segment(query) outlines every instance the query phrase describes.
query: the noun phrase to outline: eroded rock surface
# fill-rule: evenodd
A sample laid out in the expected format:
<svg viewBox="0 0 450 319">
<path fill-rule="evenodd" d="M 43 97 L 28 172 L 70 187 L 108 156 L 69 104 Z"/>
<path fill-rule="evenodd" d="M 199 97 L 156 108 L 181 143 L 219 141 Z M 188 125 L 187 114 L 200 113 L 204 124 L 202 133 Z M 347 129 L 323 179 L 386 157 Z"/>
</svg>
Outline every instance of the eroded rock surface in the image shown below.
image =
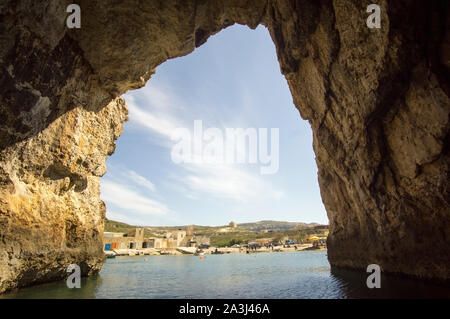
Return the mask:
<svg viewBox="0 0 450 319">
<path fill-rule="evenodd" d="M 0 292 L 11 288 L 64 278 L 69 263 L 80 264 L 85 275 L 99 271 L 103 261 L 101 241 L 105 208 L 99 196 L 99 179 L 105 172 L 105 160 L 114 150 L 114 141 L 121 133 L 127 114 L 126 106 L 119 96 L 128 90 L 142 87 L 160 64 L 169 59 L 185 55 L 204 43 L 210 36 L 235 23 L 245 24 L 252 28 L 262 24 L 267 27 L 276 46 L 281 72 L 287 79 L 295 104 L 302 116 L 311 123 L 322 197 L 330 220 L 328 254 L 331 265 L 365 269 L 368 264 L 378 263 L 384 271 L 443 280 L 450 279 L 449 232 L 450 228 L 449 157 L 449 78 L 450 56 L 449 7 L 446 1 L 377 1 L 382 9 L 382 29 L 367 29 L 366 22 L 368 1 L 352 0 L 318 1 L 308 0 L 113 1 L 5 0 L 0 6 Z M 65 26 L 66 8 L 70 2 L 78 2 L 82 10 L 82 28 L 70 30 Z"/>
</svg>

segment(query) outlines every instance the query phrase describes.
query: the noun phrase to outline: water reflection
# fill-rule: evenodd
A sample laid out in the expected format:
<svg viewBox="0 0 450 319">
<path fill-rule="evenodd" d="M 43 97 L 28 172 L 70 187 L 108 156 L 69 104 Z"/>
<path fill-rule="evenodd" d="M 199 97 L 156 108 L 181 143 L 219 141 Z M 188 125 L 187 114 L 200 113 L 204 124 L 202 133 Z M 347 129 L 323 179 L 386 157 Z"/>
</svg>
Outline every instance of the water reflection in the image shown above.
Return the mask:
<svg viewBox="0 0 450 319">
<path fill-rule="evenodd" d="M 92 299 L 96 298 L 97 291 L 100 286 L 102 286 L 102 279 L 100 275 L 96 275 L 91 277 L 81 279 L 81 289 L 69 289 L 66 285 L 66 281 L 61 281 L 43 284 L 37 286 L 24 288 L 7 293 L 9 294 L 0 295 L 0 298 L 9 299 L 17 298 L 26 299 Z"/>
<path fill-rule="evenodd" d="M 366 281 L 369 274 L 363 271 L 356 271 L 345 269 L 331 267 L 331 275 L 336 281 L 346 298 L 369 298 L 386 299 L 409 298 L 450 298 L 450 287 L 406 278 L 401 278 L 381 273 L 381 288 L 377 288 L 371 289 L 367 288 Z"/>
<path fill-rule="evenodd" d="M 64 281 L 26 288 L 1 296 L 0 298 L 436 298 L 450 298 L 450 288 L 408 279 L 397 278 L 382 274 L 380 289 L 369 289 L 366 285 L 367 273 L 340 269 L 330 268 L 325 251 L 310 251 L 306 252 L 217 255 L 209 255 L 200 260 L 198 256 L 166 256 L 122 257 L 108 259 L 99 275 L 82 279 L 82 289 L 68 289 Z"/>
</svg>

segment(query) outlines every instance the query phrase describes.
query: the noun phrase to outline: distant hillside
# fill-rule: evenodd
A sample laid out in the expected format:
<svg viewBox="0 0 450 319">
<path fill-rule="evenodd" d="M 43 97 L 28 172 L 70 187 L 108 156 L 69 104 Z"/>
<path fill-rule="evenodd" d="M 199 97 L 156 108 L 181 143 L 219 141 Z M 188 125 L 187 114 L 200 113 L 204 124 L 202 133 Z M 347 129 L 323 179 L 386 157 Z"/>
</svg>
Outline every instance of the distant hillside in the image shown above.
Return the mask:
<svg viewBox="0 0 450 319">
<path fill-rule="evenodd" d="M 110 232 L 125 233 L 132 229 L 138 227 L 142 227 L 140 226 L 135 226 L 131 225 L 121 222 L 105 219 L 104 227 L 104 231 L 106 232 Z M 150 230 L 145 229 L 144 232 L 144 236 L 147 237 L 157 237 L 156 235 L 149 231 Z"/>
<path fill-rule="evenodd" d="M 297 229 L 309 228 L 322 225 L 321 224 L 315 223 L 292 222 L 282 221 L 266 220 L 262 221 L 247 223 L 242 223 L 238 224 L 239 228 L 246 230 L 258 232 L 263 230 L 274 231 L 292 230 Z M 125 232 L 133 228 L 143 226 L 135 226 L 124 223 L 106 219 L 105 222 L 105 231 L 110 232 Z M 153 230 L 157 232 L 160 231 L 172 231 L 178 229 L 184 229 L 188 226 L 184 225 L 185 226 L 144 226 L 145 228 Z M 209 230 L 213 231 L 220 228 L 227 227 L 227 225 L 213 226 L 207 226 L 191 225 L 198 231 L 205 231 Z"/>
<path fill-rule="evenodd" d="M 133 228 L 134 226 L 124 223 L 111 220 L 107 219 L 105 219 L 104 230 L 106 232 L 115 232 L 124 233 Z"/>
<path fill-rule="evenodd" d="M 293 230 L 308 229 L 319 226 L 323 226 L 327 229 L 327 225 L 323 225 L 316 223 L 290 222 L 282 221 L 265 220 L 256 222 L 238 224 L 238 228 L 234 231 L 247 231 L 258 232 L 266 230 L 274 232 L 281 231 Z M 126 232 L 132 228 L 139 227 L 107 219 L 105 221 L 105 231 L 110 232 Z M 160 234 L 180 229 L 186 229 L 187 225 L 183 226 L 145 226 L 146 230 L 146 234 Z M 192 225 L 196 233 L 200 233 L 206 235 L 210 235 L 227 226 L 228 225 L 214 226 L 206 226 Z"/>
<path fill-rule="evenodd" d="M 265 221 L 261 221 L 250 223 L 246 223 L 238 224 L 238 226 L 247 230 L 256 231 L 268 230 L 269 231 L 279 231 L 299 229 L 303 228 L 307 228 L 320 225 L 316 223 L 311 223 L 293 222 L 277 221 L 267 220 Z"/>
<path fill-rule="evenodd" d="M 216 226 L 207 226 L 191 225 L 196 236 L 205 236 L 210 238 L 211 245 L 219 247 L 230 246 L 236 243 L 245 243 L 259 239 L 269 237 L 275 240 L 280 240 L 287 237 L 299 242 L 312 235 L 326 236 L 328 230 L 328 226 L 315 223 L 310 223 L 275 221 L 258 221 L 260 222 L 238 224 L 238 228 L 229 228 L 228 225 Z M 145 237 L 161 237 L 165 233 L 180 229 L 186 230 L 188 226 L 145 226 Z M 105 219 L 105 231 L 114 232 L 126 232 L 131 229 L 137 227 L 124 223 Z"/>
</svg>

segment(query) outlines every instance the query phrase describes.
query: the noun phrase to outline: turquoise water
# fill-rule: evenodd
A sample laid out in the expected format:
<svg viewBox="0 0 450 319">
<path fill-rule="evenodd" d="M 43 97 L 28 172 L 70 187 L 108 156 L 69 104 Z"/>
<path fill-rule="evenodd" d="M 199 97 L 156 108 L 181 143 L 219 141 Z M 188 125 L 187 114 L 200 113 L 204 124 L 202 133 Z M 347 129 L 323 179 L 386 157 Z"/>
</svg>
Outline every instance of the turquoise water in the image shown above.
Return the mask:
<svg viewBox="0 0 450 319">
<path fill-rule="evenodd" d="M 332 271 L 326 257 L 326 251 L 305 251 L 297 252 L 214 255 L 205 255 L 202 260 L 197 256 L 157 256 L 119 257 L 107 260 L 99 275 L 89 278 L 83 278 L 81 289 L 68 289 L 63 281 L 27 288 L 2 296 L 4 298 L 393 298 L 436 297 L 450 298 L 450 288 L 432 285 L 417 281 L 382 276 L 381 289 L 368 289 L 366 285 L 367 274 L 363 272 L 343 271 Z"/>
</svg>

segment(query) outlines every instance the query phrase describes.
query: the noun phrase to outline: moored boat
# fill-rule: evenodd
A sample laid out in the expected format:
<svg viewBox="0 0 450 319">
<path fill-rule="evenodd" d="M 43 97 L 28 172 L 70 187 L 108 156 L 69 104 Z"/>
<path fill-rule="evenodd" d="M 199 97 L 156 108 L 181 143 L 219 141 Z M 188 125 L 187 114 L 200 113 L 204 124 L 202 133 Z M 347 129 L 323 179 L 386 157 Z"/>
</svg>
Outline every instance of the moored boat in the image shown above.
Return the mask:
<svg viewBox="0 0 450 319">
<path fill-rule="evenodd" d="M 104 251 L 104 253 L 107 259 L 108 258 L 114 258 L 116 257 L 116 253 L 113 251 Z"/>
<path fill-rule="evenodd" d="M 196 256 L 203 256 L 205 254 L 203 250 L 201 249 L 197 249 L 195 253 L 193 254 Z"/>
</svg>

